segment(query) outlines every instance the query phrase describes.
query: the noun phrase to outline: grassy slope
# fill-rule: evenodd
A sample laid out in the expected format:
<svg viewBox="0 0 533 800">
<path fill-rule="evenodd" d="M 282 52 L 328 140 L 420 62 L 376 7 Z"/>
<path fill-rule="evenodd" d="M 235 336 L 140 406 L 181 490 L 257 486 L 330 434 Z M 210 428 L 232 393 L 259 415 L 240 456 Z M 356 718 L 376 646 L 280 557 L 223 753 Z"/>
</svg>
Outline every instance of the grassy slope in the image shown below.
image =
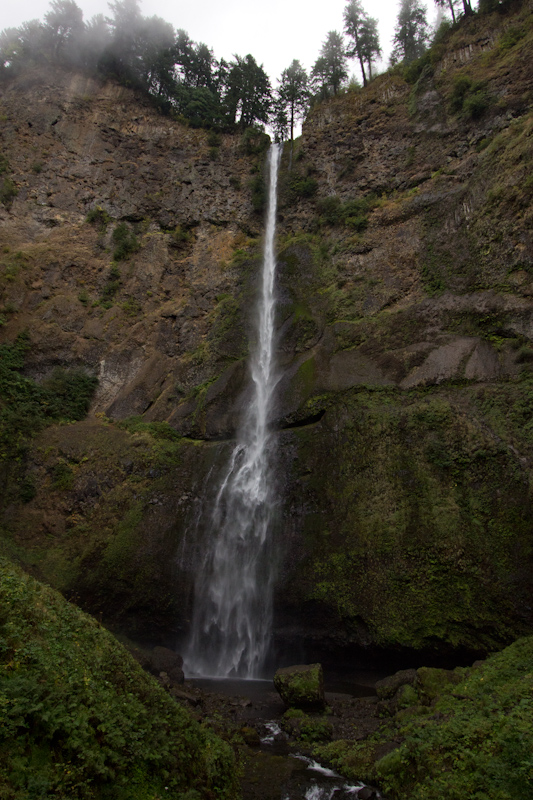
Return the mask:
<svg viewBox="0 0 533 800">
<path fill-rule="evenodd" d="M 149 800 L 160 798 L 231 798 L 236 796 L 234 759 L 230 747 L 194 720 L 188 712 L 171 699 L 157 683 L 141 669 L 105 629 L 57 594 L 30 578 L 2 558 L 0 565 L 0 797 L 6 800 L 37 798 L 121 798 Z"/>
<path fill-rule="evenodd" d="M 533 793 L 533 730 L 531 726 L 533 679 L 533 637 L 526 637 L 493 656 L 477 669 L 455 671 L 455 676 L 448 676 L 440 670 L 425 670 L 417 688 L 408 687 L 398 705 L 403 706 L 370 741 L 364 743 L 336 742 L 322 748 L 322 756 L 329 757 L 344 774 L 377 782 L 390 800 L 484 800 L 529 800 Z M 379 745 L 392 740 L 401 744 L 379 760 Z"/>
</svg>

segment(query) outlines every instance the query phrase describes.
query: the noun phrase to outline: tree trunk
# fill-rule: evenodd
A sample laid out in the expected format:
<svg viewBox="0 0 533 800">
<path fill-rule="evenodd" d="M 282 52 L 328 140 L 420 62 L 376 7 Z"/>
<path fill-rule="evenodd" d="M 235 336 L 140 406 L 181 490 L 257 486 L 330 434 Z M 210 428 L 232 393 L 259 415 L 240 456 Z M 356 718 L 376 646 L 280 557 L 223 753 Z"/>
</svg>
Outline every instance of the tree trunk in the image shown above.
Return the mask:
<svg viewBox="0 0 533 800">
<path fill-rule="evenodd" d="M 292 100 L 290 108 L 290 136 L 291 144 L 293 141 L 294 118 L 294 103 Z"/>
<path fill-rule="evenodd" d="M 363 85 L 366 86 L 367 84 L 367 79 L 364 67 L 364 64 L 363 59 L 361 55 L 358 55 L 359 60 L 362 73 L 363 81 Z"/>
<path fill-rule="evenodd" d="M 451 13 L 453 22 L 454 25 L 456 22 L 456 18 L 454 9 L 453 0 L 448 0 Z"/>
</svg>

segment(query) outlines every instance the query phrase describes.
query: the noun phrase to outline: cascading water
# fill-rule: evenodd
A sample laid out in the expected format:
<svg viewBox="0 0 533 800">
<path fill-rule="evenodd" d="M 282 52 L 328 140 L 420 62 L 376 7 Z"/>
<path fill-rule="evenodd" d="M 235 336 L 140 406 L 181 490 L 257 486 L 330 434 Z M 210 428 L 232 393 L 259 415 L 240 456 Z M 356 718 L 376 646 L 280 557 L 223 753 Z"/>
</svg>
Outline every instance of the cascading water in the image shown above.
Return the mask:
<svg viewBox="0 0 533 800">
<path fill-rule="evenodd" d="M 277 198 L 277 178 L 281 149 L 279 145 L 272 145 L 269 155 L 269 190 L 261 291 L 258 310 L 257 345 L 251 361 L 252 396 L 226 472 L 216 497 L 211 521 L 212 539 L 195 583 L 195 599 L 190 640 L 185 657 L 185 667 L 188 673 L 202 676 L 258 678 L 268 652 L 272 617 L 273 554 L 270 528 L 273 502 L 270 475 L 271 471 L 272 433 L 269 426 L 273 395 L 277 380 L 274 363 L 275 269 L 275 241 Z"/>
</svg>

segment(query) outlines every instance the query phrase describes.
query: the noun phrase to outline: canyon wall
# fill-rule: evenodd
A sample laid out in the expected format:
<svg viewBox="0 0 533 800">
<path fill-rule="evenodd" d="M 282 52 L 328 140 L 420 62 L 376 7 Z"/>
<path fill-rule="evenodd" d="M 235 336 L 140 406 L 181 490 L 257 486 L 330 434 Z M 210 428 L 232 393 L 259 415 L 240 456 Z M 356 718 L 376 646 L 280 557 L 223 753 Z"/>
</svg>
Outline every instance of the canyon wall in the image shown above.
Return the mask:
<svg viewBox="0 0 533 800">
<path fill-rule="evenodd" d="M 313 108 L 295 145 L 285 144 L 280 188 L 278 349 L 281 372 L 276 420 L 279 429 L 277 538 L 279 554 L 275 641 L 279 658 L 344 655 L 365 664 L 383 654 L 466 655 L 491 650 L 533 629 L 531 500 L 533 365 L 532 113 L 531 10 L 526 3 L 513 16 L 485 16 L 466 21 L 411 74 L 398 70 Z M 163 117 L 126 89 L 52 68 L 17 76 L 1 86 L 2 147 L 17 194 L 0 209 L 2 341 L 10 342 L 27 330 L 31 341 L 23 374 L 45 382 L 56 367 L 79 367 L 100 379 L 88 419 L 37 431 L 22 458 L 4 466 L 3 550 L 117 630 L 144 641 L 175 643 L 187 632 L 193 575 L 204 537 L 198 508 L 210 500 L 245 401 L 246 364 L 261 248 L 261 177 L 265 153 L 262 135 L 214 135 Z M 22 499 L 19 487 L 29 480 L 36 491 Z"/>
</svg>

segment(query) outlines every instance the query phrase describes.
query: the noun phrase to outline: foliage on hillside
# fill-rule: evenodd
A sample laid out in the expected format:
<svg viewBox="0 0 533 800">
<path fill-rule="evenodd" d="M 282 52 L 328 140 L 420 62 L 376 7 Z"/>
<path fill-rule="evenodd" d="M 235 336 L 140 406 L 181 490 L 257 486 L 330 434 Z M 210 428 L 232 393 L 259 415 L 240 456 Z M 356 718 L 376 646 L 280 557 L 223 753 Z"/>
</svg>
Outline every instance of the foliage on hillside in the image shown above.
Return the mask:
<svg viewBox="0 0 533 800">
<path fill-rule="evenodd" d="M 404 687 L 396 714 L 382 726 L 379 732 L 364 743 L 336 742 L 321 748 L 321 755 L 328 757 L 345 775 L 377 782 L 390 800 L 441 800 L 445 797 L 449 800 L 529 800 L 533 793 L 533 729 L 531 725 L 533 681 L 533 636 L 520 640 L 487 660 L 481 667 L 470 670 L 456 670 L 452 680 L 447 681 L 441 670 L 424 670 L 424 680 L 413 687 Z M 388 741 L 401 744 L 379 759 L 379 746 Z"/>
<path fill-rule="evenodd" d="M 189 713 L 168 696 L 152 677 L 146 674 L 106 630 L 52 590 L 34 581 L 2 558 L 0 565 L 0 767 L 2 778 L 0 796 L 6 800 L 31 800 L 48 796 L 65 800 L 92 800 L 108 798 L 130 800 L 158 800 L 163 797 L 184 800 L 210 799 L 227 800 L 236 796 L 235 765 L 231 748 L 194 720 Z"/>
<path fill-rule="evenodd" d="M 12 343 L 0 344 L 0 461 L 20 458 L 28 438 L 48 424 L 59 419 L 72 421 L 82 419 L 87 413 L 91 399 L 97 384 L 97 379 L 80 369 L 68 370 L 57 368 L 42 385 L 33 380 L 22 375 L 25 355 L 30 347 L 30 341 L 27 333 L 23 333 Z"/>
</svg>

